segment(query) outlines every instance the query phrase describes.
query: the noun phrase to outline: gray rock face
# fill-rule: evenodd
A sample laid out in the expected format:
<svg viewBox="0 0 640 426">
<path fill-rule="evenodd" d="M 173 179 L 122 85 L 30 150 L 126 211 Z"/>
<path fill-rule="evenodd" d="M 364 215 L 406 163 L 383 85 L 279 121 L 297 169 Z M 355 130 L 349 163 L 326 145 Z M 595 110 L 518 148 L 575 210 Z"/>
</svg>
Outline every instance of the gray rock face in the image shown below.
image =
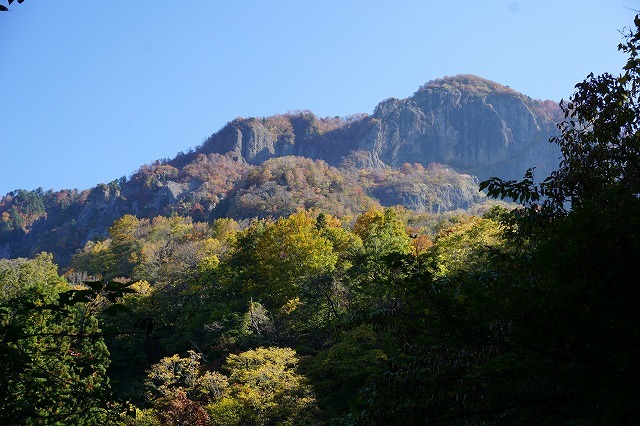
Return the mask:
<svg viewBox="0 0 640 426">
<path fill-rule="evenodd" d="M 127 212 L 123 207 L 120 201 L 121 197 L 118 191 L 112 191 L 107 185 L 99 185 L 94 188 L 89 196 L 86 204 L 79 215 L 76 221 L 77 227 L 81 229 L 87 229 L 88 231 L 86 239 L 88 240 L 97 238 L 102 236 L 107 232 L 103 223 L 111 223 L 118 218 Z"/>
<path fill-rule="evenodd" d="M 536 101 L 507 87 L 475 76 L 461 75 L 429 82 L 408 99 L 387 99 L 377 106 L 372 116 L 364 116 L 353 122 L 325 131 L 321 129 L 322 120 L 309 113 L 277 117 L 284 122 L 274 125 L 271 118 L 259 119 L 236 119 L 206 141 L 201 151 L 222 153 L 233 152 L 241 155 L 249 164 L 260 164 L 269 158 L 294 155 L 323 160 L 332 165 L 349 164 L 359 167 L 399 166 L 405 163 L 420 163 L 425 166 L 431 163 L 447 164 L 459 172 L 472 174 L 482 179 L 496 175 L 505 178 L 521 177 L 526 168 L 537 166 L 537 176 L 545 175 L 558 166 L 559 150 L 547 140 L 556 133 L 555 123 L 561 119 L 557 103 Z"/>
<path fill-rule="evenodd" d="M 543 114 L 543 104 L 498 84 L 471 76 L 459 76 L 427 84 L 412 97 L 404 100 L 390 99 L 379 104 L 373 115 L 375 122 L 373 129 L 360 143 L 360 148 L 371 152 L 384 163 L 393 166 L 417 161 L 425 165 L 434 162 L 446 164 L 459 171 L 485 177 L 492 173 L 500 173 L 510 178 L 516 168 L 521 173 L 532 165 L 550 171 L 558 164 L 552 164 L 560 153 L 546 143 L 555 131 L 554 121 Z"/>
<path fill-rule="evenodd" d="M 484 193 L 478 191 L 478 180 L 474 177 L 467 175 L 459 175 L 457 184 L 443 185 L 437 188 L 425 185 L 413 185 L 399 184 L 378 188 L 373 191 L 372 195 L 378 199 L 383 206 L 392 206 L 401 205 L 413 211 L 425 212 L 425 211 L 438 213 L 460 209 L 467 209 L 486 200 Z"/>
<path fill-rule="evenodd" d="M 310 151 L 308 144 L 303 143 L 305 137 L 298 135 L 299 144 L 295 147 L 296 137 L 289 129 L 279 129 L 269 128 L 265 120 L 253 119 L 237 119 L 228 124 L 219 132 L 210 137 L 205 143 L 206 152 L 213 152 L 224 154 L 231 152 L 238 154 L 248 163 L 253 165 L 260 164 L 271 158 L 292 155 L 305 156 L 303 151 Z"/>
</svg>

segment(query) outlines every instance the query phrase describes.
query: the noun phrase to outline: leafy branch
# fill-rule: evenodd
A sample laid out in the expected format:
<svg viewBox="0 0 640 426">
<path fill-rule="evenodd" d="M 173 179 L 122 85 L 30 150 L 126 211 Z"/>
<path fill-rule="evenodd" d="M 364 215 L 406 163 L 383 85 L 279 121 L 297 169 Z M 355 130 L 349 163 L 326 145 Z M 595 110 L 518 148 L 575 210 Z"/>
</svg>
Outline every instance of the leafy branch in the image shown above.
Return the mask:
<svg viewBox="0 0 640 426">
<path fill-rule="evenodd" d="M 20 4 L 23 3 L 24 0 L 7 0 L 9 6 L 15 1 Z M 1 4 L 0 5 L 0 11 L 9 11 L 10 9 L 8 7 Z"/>
</svg>

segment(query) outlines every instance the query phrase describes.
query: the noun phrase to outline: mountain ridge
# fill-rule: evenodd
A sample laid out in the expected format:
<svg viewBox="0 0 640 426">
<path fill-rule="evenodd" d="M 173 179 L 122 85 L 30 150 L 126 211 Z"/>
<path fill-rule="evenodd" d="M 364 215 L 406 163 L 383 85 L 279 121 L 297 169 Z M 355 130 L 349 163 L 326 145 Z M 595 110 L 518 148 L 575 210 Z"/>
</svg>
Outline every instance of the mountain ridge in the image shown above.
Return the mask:
<svg viewBox="0 0 640 426">
<path fill-rule="evenodd" d="M 558 104 L 552 101 L 538 101 L 500 84 L 475 76 L 465 74 L 430 81 L 421 87 L 410 97 L 404 99 L 388 98 L 377 105 L 372 115 L 363 114 L 354 119 L 340 123 L 334 122 L 339 117 L 320 119 L 310 112 L 259 118 L 238 118 L 228 123 L 196 149 L 196 153 L 220 153 L 234 152 L 250 164 L 259 164 L 267 159 L 281 156 L 294 155 L 323 160 L 336 167 L 346 160 L 358 167 L 397 167 L 406 162 L 418 162 L 425 166 L 433 162 L 447 164 L 461 172 L 487 178 L 494 174 L 510 177 L 520 176 L 522 170 L 534 165 L 544 173 L 553 170 L 558 164 L 550 164 L 548 160 L 559 157 L 559 151 L 552 146 L 540 144 L 555 134 L 555 125 L 562 117 Z M 514 157 L 522 159 L 514 164 Z"/>
<path fill-rule="evenodd" d="M 200 146 L 173 158 L 144 165 L 128 179 L 121 178 L 88 190 L 36 191 L 15 190 L 0 199 L 0 257 L 31 256 L 42 250 L 52 252 L 61 265 L 68 263 L 72 253 L 90 240 L 104 237 L 112 222 L 126 213 L 149 218 L 159 215 L 187 215 L 200 222 L 230 215 L 238 219 L 286 215 L 298 208 L 313 208 L 350 216 L 372 207 L 400 204 L 412 210 L 439 212 L 471 207 L 484 201 L 484 195 L 477 191 L 477 181 L 495 175 L 505 178 L 518 178 L 527 167 L 536 166 L 543 176 L 557 166 L 558 149 L 545 141 L 554 134 L 555 124 L 561 118 L 559 105 L 550 101 L 536 101 L 503 85 L 473 75 L 460 75 L 431 81 L 422 86 L 410 97 L 403 99 L 389 98 L 379 103 L 372 114 L 320 118 L 307 111 L 263 117 L 236 118 L 206 139 Z"/>
</svg>

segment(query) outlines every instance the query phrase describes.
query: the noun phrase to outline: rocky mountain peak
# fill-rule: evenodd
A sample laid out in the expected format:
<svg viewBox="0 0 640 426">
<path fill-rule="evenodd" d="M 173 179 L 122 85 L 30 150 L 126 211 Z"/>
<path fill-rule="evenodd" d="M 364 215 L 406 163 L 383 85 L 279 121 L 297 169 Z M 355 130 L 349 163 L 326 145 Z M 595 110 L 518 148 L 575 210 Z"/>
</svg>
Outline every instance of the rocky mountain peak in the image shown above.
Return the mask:
<svg viewBox="0 0 640 426">
<path fill-rule="evenodd" d="M 205 141 L 200 152 L 225 154 L 232 152 L 241 157 L 249 164 L 260 164 L 268 159 L 291 155 L 323 160 L 331 165 L 350 164 L 360 167 L 396 167 L 406 163 L 419 163 L 425 166 L 435 162 L 449 165 L 458 171 L 484 178 L 496 175 L 507 177 L 517 176 L 528 167 L 535 166 L 544 174 L 557 166 L 558 150 L 546 142 L 555 133 L 555 124 L 560 118 L 560 109 L 556 102 L 535 100 L 508 87 L 480 77 L 464 74 L 430 81 L 418 89 L 411 97 L 404 99 L 390 98 L 379 103 L 371 116 L 359 115 L 349 120 L 338 118 L 319 118 L 309 111 L 305 111 L 262 118 L 235 119 Z"/>
<path fill-rule="evenodd" d="M 415 94 L 427 91 L 440 89 L 449 90 L 457 90 L 462 93 L 478 95 L 487 95 L 506 94 L 516 96 L 525 96 L 507 86 L 501 84 L 478 76 L 467 74 L 460 74 L 452 77 L 446 76 L 439 79 L 429 81 L 419 88 Z"/>
</svg>

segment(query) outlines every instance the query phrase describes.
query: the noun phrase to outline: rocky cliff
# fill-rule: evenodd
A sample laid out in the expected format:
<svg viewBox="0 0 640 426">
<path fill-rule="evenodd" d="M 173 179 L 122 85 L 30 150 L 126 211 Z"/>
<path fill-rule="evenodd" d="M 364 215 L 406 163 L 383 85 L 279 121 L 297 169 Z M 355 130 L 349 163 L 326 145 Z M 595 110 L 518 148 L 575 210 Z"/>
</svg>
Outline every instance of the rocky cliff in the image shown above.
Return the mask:
<svg viewBox="0 0 640 426">
<path fill-rule="evenodd" d="M 506 87 L 475 76 L 462 75 L 433 81 L 426 84 L 411 97 L 403 100 L 390 99 L 378 104 L 373 116 L 374 125 L 370 132 L 359 143 L 359 148 L 372 153 L 373 158 L 392 166 L 398 166 L 406 162 L 419 162 L 426 165 L 433 162 L 446 164 L 459 171 L 485 178 L 494 175 L 506 177 L 520 176 L 527 167 L 537 166 L 543 174 L 557 168 L 559 151 L 547 141 L 554 133 L 560 111 L 556 104 L 536 101 Z"/>
<path fill-rule="evenodd" d="M 460 172 L 472 174 L 482 179 L 495 175 L 507 178 L 518 177 L 529 167 L 536 166 L 541 177 L 558 166 L 559 150 L 547 142 L 555 133 L 555 125 L 561 118 L 559 106 L 554 102 L 534 100 L 505 86 L 472 75 L 458 75 L 429 82 L 407 99 L 387 99 L 379 104 L 372 115 L 341 122 L 320 119 L 309 113 L 260 119 L 236 119 L 208 139 L 199 150 L 203 152 L 235 153 L 251 164 L 259 164 L 270 158 L 293 155 L 323 160 L 332 165 L 349 163 L 359 167 L 397 167 L 405 163 L 419 163 L 425 166 L 431 163 L 446 164 Z"/>
</svg>

